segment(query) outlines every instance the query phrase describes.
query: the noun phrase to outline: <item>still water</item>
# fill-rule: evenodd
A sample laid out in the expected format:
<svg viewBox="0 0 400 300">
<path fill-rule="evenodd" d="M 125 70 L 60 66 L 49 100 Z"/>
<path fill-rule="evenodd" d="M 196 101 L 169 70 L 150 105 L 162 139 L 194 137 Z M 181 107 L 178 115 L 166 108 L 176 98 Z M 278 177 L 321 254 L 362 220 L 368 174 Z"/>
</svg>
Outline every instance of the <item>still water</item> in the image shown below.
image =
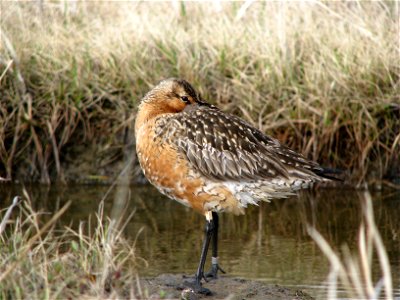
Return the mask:
<svg viewBox="0 0 400 300">
<path fill-rule="evenodd" d="M 357 236 L 362 215 L 360 196 L 355 191 L 326 189 L 315 191 L 305 191 L 292 198 L 277 200 L 248 208 L 245 215 L 237 216 L 226 214 L 220 214 L 220 264 L 229 276 L 260 280 L 266 282 L 298 287 L 318 298 L 323 298 L 325 283 L 329 270 L 329 263 L 307 233 L 307 224 L 314 225 L 334 248 L 339 249 L 346 243 L 352 250 L 357 249 Z M 136 211 L 124 232 L 133 239 L 137 239 L 136 245 L 139 256 L 148 261 L 148 266 L 141 269 L 140 276 L 152 276 L 164 273 L 181 273 L 194 274 L 197 267 L 203 235 L 204 217 L 174 201 L 168 199 L 149 186 L 131 186 L 128 211 Z M 72 204 L 61 220 L 62 224 L 75 226 L 97 212 L 99 203 L 105 197 L 105 212 L 109 213 L 115 208 L 114 201 L 115 191 L 106 186 L 79 185 L 61 186 L 25 186 L 36 210 L 51 212 L 57 211 L 66 201 L 71 200 Z M 388 253 L 390 261 L 395 295 L 400 297 L 400 193 L 391 191 L 372 194 L 375 219 Z M 0 208 L 6 207 L 15 195 L 22 195 L 22 185 L 0 185 Z M 375 259 L 373 270 L 377 281 L 380 273 L 378 261 Z"/>
</svg>

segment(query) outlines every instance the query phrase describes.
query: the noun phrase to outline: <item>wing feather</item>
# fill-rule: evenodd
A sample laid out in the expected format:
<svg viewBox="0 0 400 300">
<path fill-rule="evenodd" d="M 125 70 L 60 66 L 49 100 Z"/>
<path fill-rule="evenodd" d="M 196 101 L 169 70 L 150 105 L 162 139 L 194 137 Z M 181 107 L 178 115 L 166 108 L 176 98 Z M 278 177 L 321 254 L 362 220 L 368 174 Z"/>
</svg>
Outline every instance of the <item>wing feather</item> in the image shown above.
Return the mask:
<svg viewBox="0 0 400 300">
<path fill-rule="evenodd" d="M 265 179 L 278 177 L 283 178 L 296 177 L 300 178 L 310 174 L 317 176 L 311 171 L 322 169 L 317 164 L 306 159 L 301 155 L 282 145 L 276 140 L 269 137 L 237 117 L 226 114 L 215 107 L 200 106 L 196 108 L 173 115 L 174 122 L 169 122 L 162 126 L 176 126 L 179 122 L 179 128 L 169 135 L 170 141 L 175 144 L 179 151 L 185 155 L 191 165 L 205 176 L 217 180 L 232 180 L 237 181 L 255 179 Z M 164 128 L 163 132 L 167 131 L 171 132 L 171 129 Z"/>
</svg>

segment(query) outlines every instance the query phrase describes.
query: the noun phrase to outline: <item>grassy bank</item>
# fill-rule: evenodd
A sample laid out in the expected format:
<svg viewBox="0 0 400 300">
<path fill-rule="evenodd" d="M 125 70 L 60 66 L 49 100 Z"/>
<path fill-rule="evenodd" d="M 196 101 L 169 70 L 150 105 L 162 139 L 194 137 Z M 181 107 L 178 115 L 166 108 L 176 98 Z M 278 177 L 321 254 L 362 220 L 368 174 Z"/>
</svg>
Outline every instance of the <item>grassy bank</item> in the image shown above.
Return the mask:
<svg viewBox="0 0 400 300">
<path fill-rule="evenodd" d="M 2 42 L 0 62 L 1 89 L 0 114 L 0 178 L 18 178 L 48 182 L 55 180 L 80 180 L 84 178 L 111 178 L 119 171 L 124 151 L 133 152 L 132 123 L 139 100 L 149 88 L 163 78 L 178 76 L 191 81 L 204 97 L 229 112 L 237 114 L 264 131 L 278 138 L 288 145 L 323 164 L 349 170 L 353 182 L 374 181 L 399 174 L 400 114 L 398 52 L 398 3 L 388 1 L 366 2 L 253 3 L 249 6 L 238 3 L 182 3 L 100 2 L 39 1 L 30 3 L 1 2 L 2 16 L 1 20 Z"/>
</svg>

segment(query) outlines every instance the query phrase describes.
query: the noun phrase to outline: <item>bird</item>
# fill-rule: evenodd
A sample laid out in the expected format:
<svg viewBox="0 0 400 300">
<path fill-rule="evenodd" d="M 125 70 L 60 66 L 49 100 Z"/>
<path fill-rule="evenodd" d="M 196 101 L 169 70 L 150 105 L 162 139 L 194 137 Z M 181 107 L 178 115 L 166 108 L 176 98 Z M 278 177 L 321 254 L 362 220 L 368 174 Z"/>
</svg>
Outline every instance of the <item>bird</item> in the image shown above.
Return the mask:
<svg viewBox="0 0 400 300">
<path fill-rule="evenodd" d="M 217 278 L 219 271 L 225 273 L 218 263 L 218 236 L 219 220 L 218 213 L 227 212 L 241 215 L 249 204 L 256 205 L 261 201 L 269 201 L 276 198 L 284 198 L 301 189 L 306 188 L 315 183 L 336 179 L 331 169 L 326 168 L 283 145 L 278 140 L 267 135 L 237 116 L 229 114 L 204 100 L 188 81 L 178 78 L 170 78 L 161 81 L 142 98 L 137 111 L 135 123 L 136 151 L 139 163 L 146 178 L 163 194 L 189 207 L 205 216 L 205 230 L 199 264 L 193 280 L 185 283 L 197 293 L 204 294 L 211 294 L 210 290 L 202 286 L 202 280 L 208 281 L 208 278 Z M 211 271 L 205 274 L 204 269 L 208 249 L 212 243 Z"/>
</svg>

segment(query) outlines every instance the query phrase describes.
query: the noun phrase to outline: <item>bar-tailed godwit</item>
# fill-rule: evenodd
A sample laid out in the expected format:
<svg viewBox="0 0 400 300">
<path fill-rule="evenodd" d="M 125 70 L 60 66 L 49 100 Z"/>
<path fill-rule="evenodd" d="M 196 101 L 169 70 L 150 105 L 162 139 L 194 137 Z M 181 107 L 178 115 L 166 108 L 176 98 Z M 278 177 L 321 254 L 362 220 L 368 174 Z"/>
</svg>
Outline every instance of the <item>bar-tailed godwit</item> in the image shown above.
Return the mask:
<svg viewBox="0 0 400 300">
<path fill-rule="evenodd" d="M 139 161 L 145 175 L 152 184 L 162 193 L 190 207 L 204 215 L 206 219 L 205 237 L 203 243 L 200 261 L 193 284 L 194 291 L 209 294 L 209 289 L 202 287 L 201 280 L 209 276 L 216 277 L 219 270 L 217 249 L 218 231 L 218 212 L 230 212 L 241 215 L 248 204 L 256 204 L 260 201 L 267 201 L 274 198 L 283 198 L 302 188 L 307 188 L 310 184 L 331 178 L 325 168 L 283 145 L 277 140 L 266 135 L 243 120 L 236 116 L 225 113 L 216 107 L 204 101 L 190 84 L 184 80 L 172 78 L 162 81 L 144 96 L 140 104 L 135 123 L 136 148 Z M 204 274 L 204 266 L 209 245 L 212 240 L 213 247 L 211 272 Z"/>
</svg>

